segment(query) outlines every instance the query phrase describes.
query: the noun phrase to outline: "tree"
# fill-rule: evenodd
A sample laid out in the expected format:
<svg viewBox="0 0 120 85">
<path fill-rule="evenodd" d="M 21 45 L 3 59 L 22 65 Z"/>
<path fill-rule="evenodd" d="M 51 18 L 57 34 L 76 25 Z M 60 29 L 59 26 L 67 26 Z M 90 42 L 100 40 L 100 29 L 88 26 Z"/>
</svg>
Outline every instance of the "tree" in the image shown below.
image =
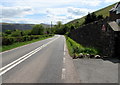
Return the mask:
<svg viewBox="0 0 120 85">
<path fill-rule="evenodd" d="M 24 30 L 23 33 L 25 35 L 31 35 L 31 30 Z"/>
<path fill-rule="evenodd" d="M 87 24 L 92 22 L 95 21 L 102 19 L 103 19 L 103 16 L 102 15 L 98 15 L 98 17 L 94 12 L 90 14 L 89 12 L 88 14 L 85 18 L 85 22 L 83 23 Z"/>
<path fill-rule="evenodd" d="M 18 37 L 23 36 L 23 34 L 21 30 L 17 30 L 17 28 L 15 32 L 14 30 L 11 34 L 12 37 Z"/>
<path fill-rule="evenodd" d="M 6 30 L 5 33 L 7 34 L 11 34 L 12 32 L 12 30 Z"/>
<path fill-rule="evenodd" d="M 103 15 L 98 15 L 97 19 L 99 19 L 97 20 L 103 19 Z"/>
<path fill-rule="evenodd" d="M 59 28 L 62 26 L 62 22 L 60 21 L 59 22 L 58 20 L 57 25 Z"/>
<path fill-rule="evenodd" d="M 90 21 L 91 23 L 91 14 L 89 12 L 88 14 L 85 18 L 85 24 L 89 23 Z"/>
<path fill-rule="evenodd" d="M 34 25 L 32 30 L 31 33 L 31 34 L 36 35 L 43 35 L 44 33 L 44 27 L 40 24 L 38 25 Z"/>
</svg>

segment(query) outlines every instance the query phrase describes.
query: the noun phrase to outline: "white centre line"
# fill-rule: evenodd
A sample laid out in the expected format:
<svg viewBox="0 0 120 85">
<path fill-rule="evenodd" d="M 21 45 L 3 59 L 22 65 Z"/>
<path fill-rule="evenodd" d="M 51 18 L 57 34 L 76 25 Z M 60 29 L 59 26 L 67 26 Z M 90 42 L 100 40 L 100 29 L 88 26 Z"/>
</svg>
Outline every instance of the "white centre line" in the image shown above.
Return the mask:
<svg viewBox="0 0 120 85">
<path fill-rule="evenodd" d="M 8 71 L 16 66 L 30 57 L 34 54 L 41 50 L 41 49 L 45 47 L 49 44 L 51 43 L 60 37 L 59 35 L 58 37 L 54 39 L 43 45 L 34 50 L 23 56 L 16 60 L 1 68 L 0 69 L 0 76 L 4 74 Z"/>
</svg>

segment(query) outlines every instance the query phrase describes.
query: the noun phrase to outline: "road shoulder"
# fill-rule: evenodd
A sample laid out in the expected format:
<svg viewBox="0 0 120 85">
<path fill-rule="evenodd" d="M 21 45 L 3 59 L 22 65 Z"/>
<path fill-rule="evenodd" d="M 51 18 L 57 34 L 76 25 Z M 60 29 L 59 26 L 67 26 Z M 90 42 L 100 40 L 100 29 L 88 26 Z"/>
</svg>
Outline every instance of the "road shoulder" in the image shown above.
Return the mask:
<svg viewBox="0 0 120 85">
<path fill-rule="evenodd" d="M 70 56 L 66 45 L 66 41 L 65 44 L 65 49 L 64 47 L 65 51 L 65 61 L 66 59 L 65 64 L 66 72 L 65 76 L 66 74 L 65 83 L 80 83 L 79 79 L 78 78 L 77 72 L 74 65 L 72 57 Z"/>
</svg>

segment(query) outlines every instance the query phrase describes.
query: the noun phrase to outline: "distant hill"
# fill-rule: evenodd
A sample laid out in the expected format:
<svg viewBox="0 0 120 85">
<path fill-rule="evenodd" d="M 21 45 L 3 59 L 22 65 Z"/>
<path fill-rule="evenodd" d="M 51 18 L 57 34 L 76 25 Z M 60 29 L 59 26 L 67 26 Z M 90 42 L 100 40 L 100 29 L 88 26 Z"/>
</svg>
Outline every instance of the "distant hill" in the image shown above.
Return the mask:
<svg viewBox="0 0 120 85">
<path fill-rule="evenodd" d="M 113 4 L 104 8 L 100 9 L 101 10 L 95 11 L 96 16 L 97 15 L 103 15 L 103 17 L 105 17 L 109 16 L 109 10 L 113 7 L 115 7 L 113 6 L 117 3 Z M 81 17 L 83 18 L 76 19 L 67 23 L 68 24 L 72 24 L 79 23 L 79 25 L 82 25 L 85 20 L 85 18 L 86 16 Z"/>
<path fill-rule="evenodd" d="M 0 23 L 0 30 L 1 28 L 3 32 L 6 30 L 13 30 L 17 29 L 22 30 L 27 30 L 32 29 L 32 27 L 36 24 L 18 24 L 14 23 L 16 24 L 12 23 Z M 50 25 L 44 24 L 42 22 L 43 27 L 47 28 L 51 26 Z"/>
</svg>

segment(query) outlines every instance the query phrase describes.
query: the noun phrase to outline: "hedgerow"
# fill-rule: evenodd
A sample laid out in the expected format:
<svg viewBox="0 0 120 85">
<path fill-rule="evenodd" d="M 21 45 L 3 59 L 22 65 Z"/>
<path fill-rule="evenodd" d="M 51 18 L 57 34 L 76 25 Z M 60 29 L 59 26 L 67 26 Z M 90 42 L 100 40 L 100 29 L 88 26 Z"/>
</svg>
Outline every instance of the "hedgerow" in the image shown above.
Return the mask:
<svg viewBox="0 0 120 85">
<path fill-rule="evenodd" d="M 7 37 L 2 37 L 2 45 L 10 45 L 17 42 L 21 42 L 30 41 L 34 39 L 45 38 L 45 37 L 54 36 L 51 34 L 47 35 L 29 35 L 18 37 L 11 37 L 5 36 Z"/>
</svg>

